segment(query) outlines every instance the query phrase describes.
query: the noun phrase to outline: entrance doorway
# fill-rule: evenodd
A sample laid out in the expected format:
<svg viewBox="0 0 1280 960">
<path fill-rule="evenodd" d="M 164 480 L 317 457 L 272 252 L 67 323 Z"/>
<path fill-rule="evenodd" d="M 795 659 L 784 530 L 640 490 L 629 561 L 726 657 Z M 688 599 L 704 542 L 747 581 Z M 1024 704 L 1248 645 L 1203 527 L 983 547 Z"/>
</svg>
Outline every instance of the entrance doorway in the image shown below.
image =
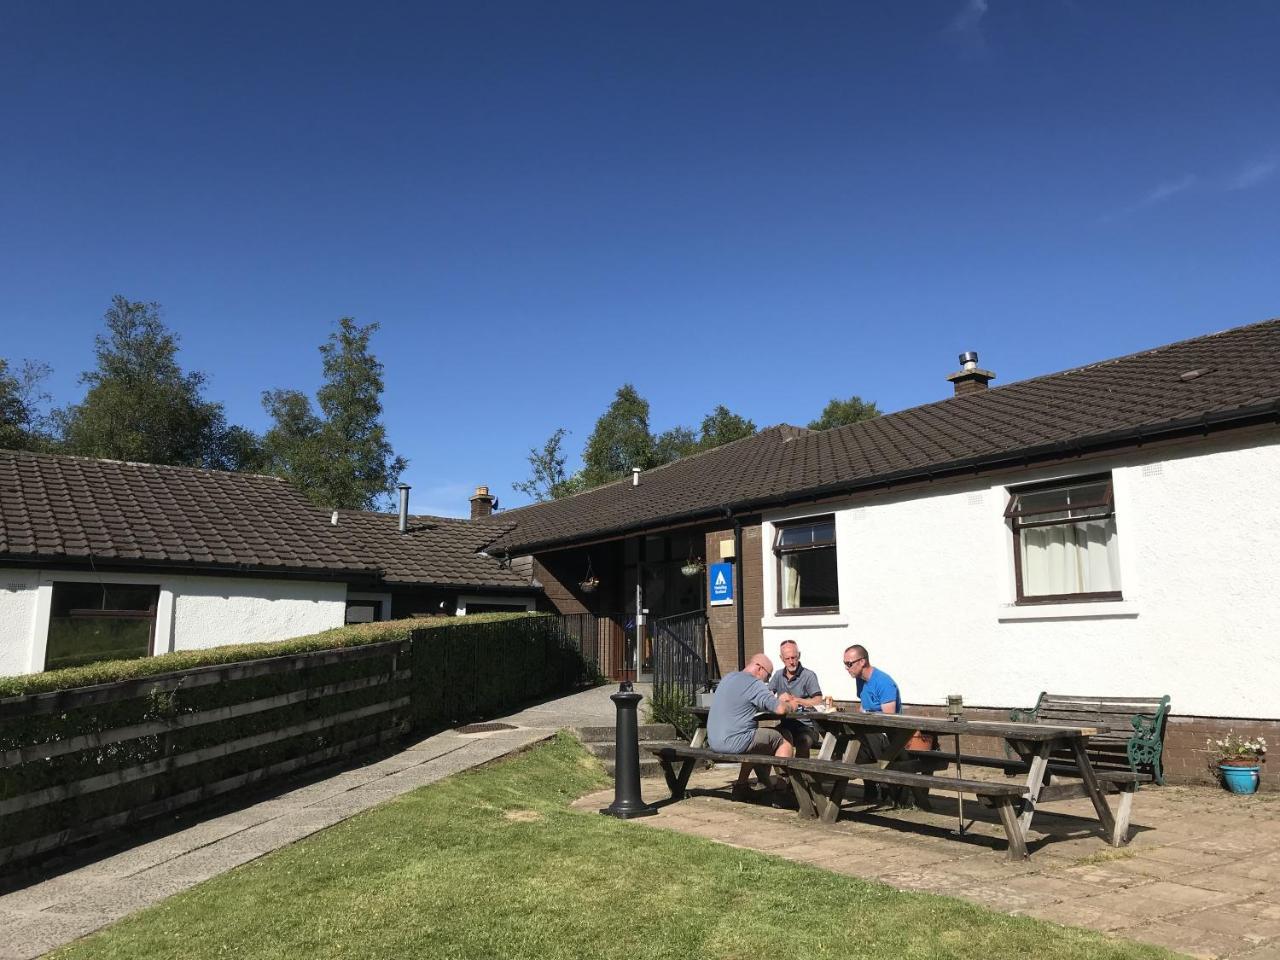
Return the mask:
<svg viewBox="0 0 1280 960">
<path fill-rule="evenodd" d="M 641 638 L 640 679 L 651 680 L 653 669 L 653 623 L 659 619 L 706 609 L 706 572 L 701 564 L 705 548 L 704 534 L 699 530 L 640 536 L 627 540 L 624 549 L 624 585 L 628 623 L 633 625 L 628 637 L 628 655 L 635 658 L 636 585 L 640 584 L 642 607 L 648 610 L 647 628 Z M 692 561 L 700 562 L 696 575 L 687 575 L 681 570 Z"/>
</svg>

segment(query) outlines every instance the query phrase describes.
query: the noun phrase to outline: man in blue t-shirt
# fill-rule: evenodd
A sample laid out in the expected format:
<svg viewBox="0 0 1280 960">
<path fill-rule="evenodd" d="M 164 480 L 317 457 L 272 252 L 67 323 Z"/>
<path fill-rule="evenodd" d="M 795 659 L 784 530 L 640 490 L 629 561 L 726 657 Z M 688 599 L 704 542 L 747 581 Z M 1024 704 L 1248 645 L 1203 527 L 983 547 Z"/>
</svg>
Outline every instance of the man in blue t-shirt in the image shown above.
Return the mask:
<svg viewBox="0 0 1280 960">
<path fill-rule="evenodd" d="M 855 680 L 862 712 L 881 712 L 891 714 L 900 712 L 901 698 L 897 684 L 887 673 L 872 666 L 865 646 L 854 644 L 845 649 L 843 659 L 845 668 Z"/>
<path fill-rule="evenodd" d="M 872 666 L 866 648 L 858 643 L 846 648 L 843 655 L 844 667 L 855 680 L 861 710 L 865 712 L 898 713 L 903 705 L 898 685 L 887 673 Z M 864 763 L 879 759 L 888 748 L 888 737 L 882 733 L 871 733 L 861 743 L 855 762 Z M 866 782 L 864 786 L 864 797 L 869 800 L 877 800 L 878 792 L 874 783 Z"/>
</svg>

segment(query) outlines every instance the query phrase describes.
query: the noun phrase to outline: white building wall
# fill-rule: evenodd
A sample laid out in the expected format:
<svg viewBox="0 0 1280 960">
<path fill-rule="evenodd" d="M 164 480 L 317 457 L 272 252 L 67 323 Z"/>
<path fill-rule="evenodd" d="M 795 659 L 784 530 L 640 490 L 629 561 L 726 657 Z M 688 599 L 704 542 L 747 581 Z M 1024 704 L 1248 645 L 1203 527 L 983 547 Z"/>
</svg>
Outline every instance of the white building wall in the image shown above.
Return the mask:
<svg viewBox="0 0 1280 960">
<path fill-rule="evenodd" d="M 783 638 L 800 642 L 804 664 L 818 673 L 825 692 L 839 699 L 854 699 L 854 685 L 840 663 L 844 646 L 857 642 L 899 683 L 905 702 L 941 704 L 948 693 L 961 693 L 969 706 L 1031 706 L 1040 691 L 1106 695 L 1170 695 L 1177 714 L 1270 719 L 1280 716 L 1280 445 L 1272 440 L 1199 445 L 1195 454 L 1166 452 L 1089 462 L 1076 470 L 1044 470 L 942 487 L 940 493 L 923 492 L 771 513 L 764 522 L 764 651 L 774 657 Z M 1114 480 L 1123 601 L 1016 607 L 1012 539 L 1004 514 L 1007 485 L 1098 473 L 1110 469 Z M 832 512 L 836 513 L 840 614 L 810 617 L 777 616 L 772 521 Z"/>
<path fill-rule="evenodd" d="M 0 568 L 0 676 L 40 671 L 43 667 L 53 581 L 93 581 L 160 585 L 160 594 L 156 618 L 155 653 L 231 644 L 288 639 L 340 626 L 344 623 L 346 592 L 345 583 L 204 576 L 180 576 L 133 573 L 100 573 Z"/>
<path fill-rule="evenodd" d="M 15 675 L 27 672 L 31 639 L 33 634 L 38 576 L 36 571 L 11 568 L 0 568 L 0 675 Z"/>
<path fill-rule="evenodd" d="M 230 581 L 212 577 L 186 577 L 169 581 L 175 604 L 173 650 L 199 649 L 227 644 L 278 640 L 310 634 L 343 625 L 345 617 L 346 584 L 327 582 L 242 579 Z"/>
</svg>

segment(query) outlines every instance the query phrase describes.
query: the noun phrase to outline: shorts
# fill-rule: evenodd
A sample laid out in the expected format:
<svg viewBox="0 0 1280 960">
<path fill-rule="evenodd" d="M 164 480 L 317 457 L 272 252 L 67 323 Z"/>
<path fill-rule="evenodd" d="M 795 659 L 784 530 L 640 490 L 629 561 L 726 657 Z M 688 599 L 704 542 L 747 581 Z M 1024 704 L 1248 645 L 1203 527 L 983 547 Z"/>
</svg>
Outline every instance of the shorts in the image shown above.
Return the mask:
<svg viewBox="0 0 1280 960">
<path fill-rule="evenodd" d="M 814 748 L 821 738 L 813 728 L 806 723 L 787 717 L 780 722 L 779 729 L 797 748 Z"/>
<path fill-rule="evenodd" d="M 754 733 L 753 741 L 749 748 L 742 752 L 750 754 L 763 754 L 772 756 L 784 739 L 780 732 L 776 728 L 757 727 Z"/>
</svg>

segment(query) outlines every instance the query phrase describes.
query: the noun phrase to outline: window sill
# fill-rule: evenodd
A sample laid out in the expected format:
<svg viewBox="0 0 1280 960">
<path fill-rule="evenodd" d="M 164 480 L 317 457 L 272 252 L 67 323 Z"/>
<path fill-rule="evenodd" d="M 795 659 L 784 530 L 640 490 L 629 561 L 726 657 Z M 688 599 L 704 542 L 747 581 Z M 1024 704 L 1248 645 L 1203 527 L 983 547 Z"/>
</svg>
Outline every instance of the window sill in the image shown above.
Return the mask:
<svg viewBox="0 0 1280 960">
<path fill-rule="evenodd" d="M 1016 621 L 1049 621 L 1108 619 L 1133 619 L 1139 616 L 1138 606 L 1134 602 L 1120 601 L 1098 601 L 1019 605 L 1005 604 L 998 608 L 997 620 L 1001 622 Z"/>
<path fill-rule="evenodd" d="M 778 629 L 828 627 L 848 627 L 850 622 L 848 617 L 837 613 L 807 615 L 801 614 L 776 615 L 762 619 L 762 627 L 766 629 Z"/>
</svg>

